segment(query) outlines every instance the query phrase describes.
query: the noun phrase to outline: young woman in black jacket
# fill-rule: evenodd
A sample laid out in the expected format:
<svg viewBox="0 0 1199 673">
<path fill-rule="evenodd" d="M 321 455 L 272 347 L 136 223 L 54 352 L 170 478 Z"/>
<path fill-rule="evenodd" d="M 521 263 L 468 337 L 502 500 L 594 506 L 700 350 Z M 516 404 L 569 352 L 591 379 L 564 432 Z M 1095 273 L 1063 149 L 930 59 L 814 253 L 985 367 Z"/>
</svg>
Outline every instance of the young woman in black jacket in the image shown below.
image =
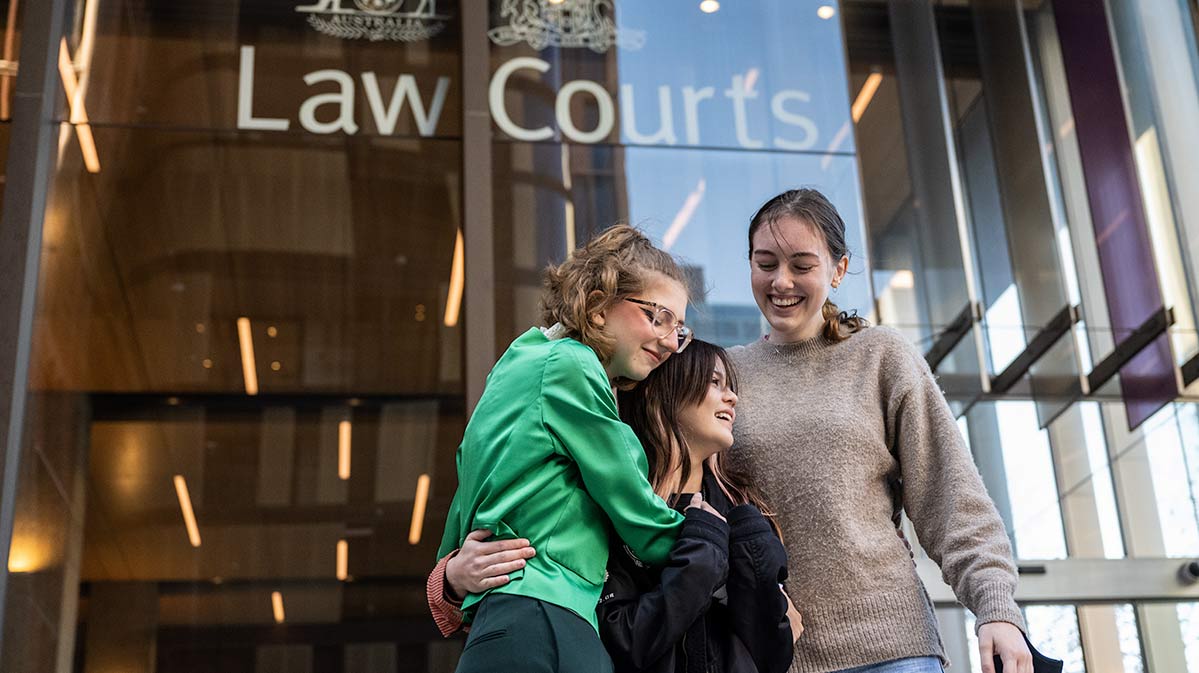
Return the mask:
<svg viewBox="0 0 1199 673">
<path fill-rule="evenodd" d="M 681 511 L 698 493 L 719 515 L 695 506 L 687 510 L 687 519 L 665 567 L 651 568 L 640 562 L 618 541 L 614 541 L 598 612 L 601 637 L 618 672 L 689 673 L 783 673 L 792 663 L 792 647 L 803 627 L 781 586 L 787 575 L 787 556 L 758 492 L 724 465 L 723 454 L 731 445 L 736 402 L 736 375 L 723 348 L 697 340 L 685 351 L 670 358 L 633 390 L 619 393 L 621 419 L 633 427 L 647 452 L 650 481 L 657 493 Z"/>
</svg>

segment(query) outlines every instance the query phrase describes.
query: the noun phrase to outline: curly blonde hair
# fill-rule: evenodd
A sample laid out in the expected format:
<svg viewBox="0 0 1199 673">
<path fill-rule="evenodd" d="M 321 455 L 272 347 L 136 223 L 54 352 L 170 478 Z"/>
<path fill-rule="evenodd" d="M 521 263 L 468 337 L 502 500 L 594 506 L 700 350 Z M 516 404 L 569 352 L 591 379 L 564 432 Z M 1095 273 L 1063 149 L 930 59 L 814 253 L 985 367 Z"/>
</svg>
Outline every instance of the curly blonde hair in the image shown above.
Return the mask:
<svg viewBox="0 0 1199 673">
<path fill-rule="evenodd" d="M 567 335 L 591 347 L 606 365 L 612 356 L 615 341 L 592 318 L 620 301 L 643 291 L 650 273 L 657 273 L 679 282 L 686 291 L 687 281 L 684 272 L 670 254 L 655 247 L 643 233 L 628 225 L 617 225 L 606 230 L 575 251 L 561 264 L 548 266 L 544 273 L 541 301 L 542 321 L 547 325 L 559 323 L 565 328 Z"/>
</svg>

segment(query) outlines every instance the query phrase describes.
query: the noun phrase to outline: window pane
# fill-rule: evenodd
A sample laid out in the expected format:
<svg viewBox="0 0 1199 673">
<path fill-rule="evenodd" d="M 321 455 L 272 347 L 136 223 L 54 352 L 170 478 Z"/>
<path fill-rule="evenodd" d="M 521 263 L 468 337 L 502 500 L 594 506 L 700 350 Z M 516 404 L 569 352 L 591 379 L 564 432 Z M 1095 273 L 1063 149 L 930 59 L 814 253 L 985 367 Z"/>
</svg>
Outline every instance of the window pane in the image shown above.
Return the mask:
<svg viewBox="0 0 1199 673">
<path fill-rule="evenodd" d="M 1023 559 L 1048 558 L 1064 558 L 1066 554 L 1059 503 L 1048 439 L 1045 432 L 1039 428 L 1035 405 L 1030 402 L 1013 402 L 995 402 L 995 408 L 1003 450 L 1003 457 L 1012 512 L 1017 557 Z"/>
<path fill-rule="evenodd" d="M 1135 608 L 1130 604 L 1115 605 L 1115 612 L 1119 637 L 1120 649 L 1123 655 L 1124 673 L 1144 673 L 1144 661 Z"/>
<path fill-rule="evenodd" d="M 1077 614 L 1073 606 L 1045 605 L 1047 606 L 1027 606 L 1024 611 L 1030 640 L 1039 651 L 1064 660 L 1064 673 L 1083 673 L 1086 669 L 1084 663 Z"/>
</svg>

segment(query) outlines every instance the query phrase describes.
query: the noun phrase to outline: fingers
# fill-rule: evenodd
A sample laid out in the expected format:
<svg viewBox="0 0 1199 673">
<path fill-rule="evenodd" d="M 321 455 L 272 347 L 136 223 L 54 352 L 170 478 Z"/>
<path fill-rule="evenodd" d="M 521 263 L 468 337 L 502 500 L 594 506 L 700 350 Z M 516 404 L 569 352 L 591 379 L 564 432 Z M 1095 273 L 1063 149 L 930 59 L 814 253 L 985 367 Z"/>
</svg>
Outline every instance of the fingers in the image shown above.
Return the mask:
<svg viewBox="0 0 1199 673">
<path fill-rule="evenodd" d="M 526 549 L 532 550 L 528 539 L 521 538 L 519 539 L 500 540 L 491 542 L 475 542 L 471 544 L 470 555 L 478 557 L 485 556 L 490 556 L 501 553 Z M 467 546 L 464 542 L 464 548 Z"/>
<path fill-rule="evenodd" d="M 484 540 L 492 535 L 491 531 L 484 529 L 479 529 L 473 531 L 467 535 L 466 540 L 478 542 Z"/>
<path fill-rule="evenodd" d="M 489 566 L 508 563 L 513 561 L 526 559 L 535 555 L 535 550 L 531 547 L 523 547 L 523 548 L 478 556 L 476 562 L 479 567 L 485 568 Z"/>
<path fill-rule="evenodd" d="M 1026 673 L 1019 665 L 1016 655 L 1008 650 L 1004 650 L 1000 653 L 1000 657 L 1003 664 L 1003 669 L 1005 673 L 1009 671 L 1017 671 L 1017 673 Z"/>
<path fill-rule="evenodd" d="M 490 577 L 486 578 L 479 583 L 479 589 L 474 593 L 480 593 L 489 589 L 505 585 L 511 581 L 508 575 L 500 575 L 498 576 Z"/>
<path fill-rule="evenodd" d="M 993 642 L 991 637 L 985 633 L 979 632 L 979 650 L 982 669 L 982 673 L 996 673 L 993 661 L 994 655 Z M 1005 671 L 1010 670 L 1005 668 Z"/>
<path fill-rule="evenodd" d="M 1015 669 L 1022 673 L 1033 673 L 1034 670 L 1031 652 L 1028 651 L 1027 646 L 1021 643 L 1021 648 L 1012 656 L 1017 665 Z M 1006 660 L 1005 665 L 1006 668 Z"/>
<path fill-rule="evenodd" d="M 491 577 L 505 576 L 522 568 L 527 564 L 523 559 L 519 559 L 509 562 L 496 564 L 488 567 L 483 571 L 483 575 Z M 482 580 L 481 583 L 486 580 Z"/>
</svg>

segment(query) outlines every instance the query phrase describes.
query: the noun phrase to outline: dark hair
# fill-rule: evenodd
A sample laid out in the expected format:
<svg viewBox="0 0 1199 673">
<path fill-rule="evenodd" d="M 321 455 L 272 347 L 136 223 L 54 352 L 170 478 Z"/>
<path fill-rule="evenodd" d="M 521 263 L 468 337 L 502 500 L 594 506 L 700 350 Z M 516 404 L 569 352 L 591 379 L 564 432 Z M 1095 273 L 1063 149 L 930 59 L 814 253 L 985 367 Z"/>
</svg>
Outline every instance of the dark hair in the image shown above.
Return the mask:
<svg viewBox="0 0 1199 673">
<path fill-rule="evenodd" d="M 700 340 L 693 340 L 682 353 L 673 354 L 634 389 L 620 392 L 618 405 L 622 420 L 633 428 L 646 453 L 649 466 L 649 480 L 656 493 L 665 499 L 680 489 L 690 476 L 691 466 L 686 438 L 681 431 L 680 413 L 688 407 L 700 404 L 707 393 L 718 361 L 724 365 L 727 385 L 736 393 L 738 386 L 736 371 L 726 351 L 719 346 Z M 723 451 L 709 458 L 707 464 L 721 489 L 733 504 L 753 504 L 769 517 L 773 516 L 767 508 L 760 492 L 751 485 L 745 476 L 729 468 Z"/>
<path fill-rule="evenodd" d="M 611 357 L 614 339 L 592 320 L 592 316 L 643 290 L 649 273 L 658 273 L 679 282 L 686 291 L 688 281 L 682 270 L 671 255 L 654 246 L 646 236 L 636 229 L 627 225 L 616 225 L 604 231 L 576 250 L 561 264 L 548 266 L 544 273 L 541 300 L 542 319 L 547 327 L 559 322 L 566 330 L 567 335 L 591 347 L 605 365 Z"/>
<path fill-rule="evenodd" d="M 752 257 L 754 236 L 763 225 L 772 225 L 785 218 L 793 218 L 809 224 L 822 234 L 831 257 L 835 263 L 842 258 L 850 256 L 845 237 L 846 228 L 844 222 L 834 206 L 820 191 L 808 188 L 801 188 L 786 191 L 774 197 L 761 206 L 751 220 L 748 233 L 749 253 Z M 869 326 L 869 322 L 855 313 L 843 312 L 827 297 L 822 307 L 822 316 L 825 321 L 823 333 L 827 339 L 838 341 L 848 338 L 851 334 Z"/>
</svg>

